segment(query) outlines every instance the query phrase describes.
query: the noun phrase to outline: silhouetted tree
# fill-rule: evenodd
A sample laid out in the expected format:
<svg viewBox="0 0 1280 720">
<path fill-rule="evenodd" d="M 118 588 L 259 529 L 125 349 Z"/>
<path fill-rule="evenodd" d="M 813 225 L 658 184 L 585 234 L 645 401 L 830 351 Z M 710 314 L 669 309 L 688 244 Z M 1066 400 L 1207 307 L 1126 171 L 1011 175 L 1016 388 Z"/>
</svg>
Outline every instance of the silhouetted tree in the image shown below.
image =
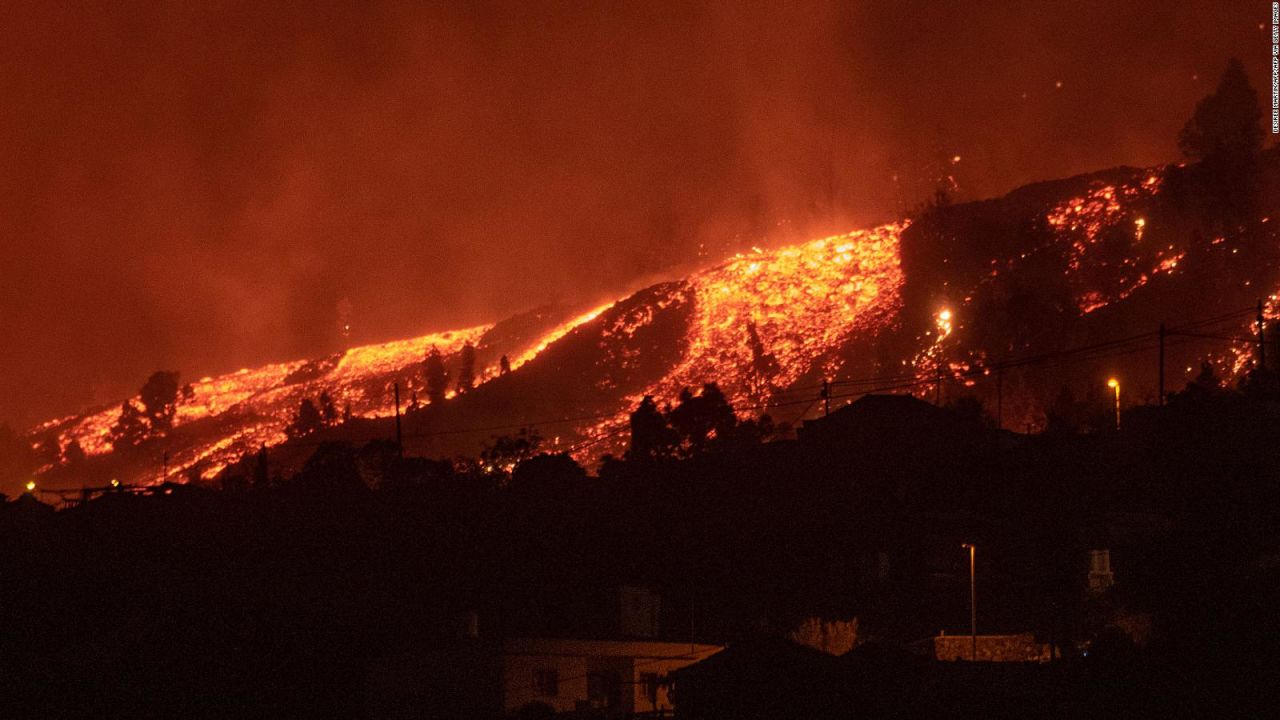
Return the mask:
<svg viewBox="0 0 1280 720">
<path fill-rule="evenodd" d="M 307 398 L 301 400 L 298 411 L 290 425 L 286 429 L 286 433 L 293 438 L 305 436 L 321 428 L 324 423 L 320 412 L 312 400 Z"/>
<path fill-rule="evenodd" d="M 254 488 L 260 490 L 269 488 L 271 484 L 269 473 L 268 456 L 267 448 L 264 444 L 256 455 L 254 463 L 253 472 L 251 481 Z"/>
<path fill-rule="evenodd" d="M 1250 84 L 1242 63 L 1233 57 L 1229 62 L 1214 93 L 1204 98 L 1198 103 L 1192 116 L 1184 126 L 1178 137 L 1178 145 L 1184 155 L 1193 160 L 1212 160 L 1220 158 L 1245 159 L 1254 157 L 1261 148 L 1263 133 L 1260 124 L 1262 113 L 1256 93 Z"/>
<path fill-rule="evenodd" d="M 168 433 L 172 427 L 179 395 L 179 374 L 175 371 L 157 371 L 151 375 L 140 390 L 140 398 L 143 405 L 143 410 L 153 435 L 160 435 Z"/>
<path fill-rule="evenodd" d="M 1196 377 L 1188 383 L 1188 389 L 1195 389 L 1204 393 L 1213 394 L 1219 392 L 1222 388 L 1222 380 L 1218 377 L 1216 367 L 1210 362 L 1206 360 L 1201 362 L 1200 370 Z"/>
<path fill-rule="evenodd" d="M 110 440 L 114 449 L 121 449 L 136 446 L 148 437 L 148 425 L 145 415 L 131 401 L 127 400 L 122 403 L 120 415 L 110 431 Z"/>
<path fill-rule="evenodd" d="M 1178 137 L 1179 147 L 1188 158 L 1200 161 L 1197 165 L 1174 175 L 1175 194 L 1183 176 L 1189 183 L 1184 189 L 1190 189 L 1189 203 L 1198 211 L 1207 231 L 1236 238 L 1249 244 L 1265 242 L 1263 234 L 1249 232 L 1249 226 L 1257 220 L 1261 185 L 1259 157 L 1263 134 L 1260 124 L 1262 113 L 1257 98 L 1240 61 L 1231 59 L 1215 92 L 1200 101 Z"/>
<path fill-rule="evenodd" d="M 747 327 L 749 347 L 752 353 L 752 367 L 759 376 L 766 378 L 774 376 L 780 369 L 775 355 L 767 352 L 759 336 L 755 322 L 749 320 Z"/>
<path fill-rule="evenodd" d="M 513 435 L 493 436 L 490 442 L 485 445 L 481 453 L 482 468 L 487 472 L 503 475 L 509 474 L 519 463 L 536 455 L 543 439 L 534 428 L 525 427 Z"/>
<path fill-rule="evenodd" d="M 637 409 L 629 415 L 630 435 L 630 445 L 624 456 L 627 461 L 649 461 L 670 459 L 673 455 L 679 440 L 677 433 L 672 429 L 664 416 L 659 410 L 652 396 L 646 394 Z"/>
<path fill-rule="evenodd" d="M 338 412 L 335 405 L 327 391 L 322 390 L 319 399 L 319 411 L 324 424 L 329 425 L 335 424 L 338 419 Z"/>
<path fill-rule="evenodd" d="M 345 403 L 344 405 L 342 419 L 344 424 L 351 421 L 352 417 L 352 411 L 350 403 Z"/>
<path fill-rule="evenodd" d="M 448 373 L 441 354 L 437 348 L 433 346 L 429 352 L 424 363 L 424 376 L 428 400 L 432 403 L 442 403 L 445 399 L 448 387 Z"/>
<path fill-rule="evenodd" d="M 995 421 L 987 412 L 982 402 L 977 397 L 970 395 L 965 395 L 957 398 L 949 404 L 949 408 L 960 418 L 976 427 L 991 428 L 995 427 Z"/>
<path fill-rule="evenodd" d="M 682 391 L 679 404 L 667 414 L 667 419 L 679 437 L 679 453 L 685 456 L 695 456 L 707 450 L 716 439 L 726 439 L 732 435 L 738 423 L 737 417 L 732 407 L 716 383 L 706 383 L 696 397 L 687 388 Z"/>
<path fill-rule="evenodd" d="M 1268 401 L 1280 400 L 1280 374 L 1272 367 L 1265 368 L 1255 367 L 1248 372 L 1241 382 L 1240 387 L 1241 392 L 1247 396 Z M 1274 364 L 1268 361 L 1269 366 Z"/>
<path fill-rule="evenodd" d="M 472 389 L 475 379 L 474 373 L 476 358 L 476 351 L 474 345 L 468 341 L 463 346 L 460 353 L 460 363 L 458 375 L 457 392 L 460 394 L 467 392 Z"/>
<path fill-rule="evenodd" d="M 586 479 L 588 473 L 567 453 L 547 454 L 543 453 L 522 461 L 513 469 L 511 476 L 511 486 L 518 489 L 537 491 L 547 490 L 551 491 L 564 489 Z"/>
<path fill-rule="evenodd" d="M 500 375 L 508 374 L 511 370 L 511 366 L 509 358 L 505 354 L 501 356 L 499 363 Z"/>
<path fill-rule="evenodd" d="M 1202 362 L 1199 373 L 1186 386 L 1183 391 L 1171 395 L 1169 401 L 1172 406 L 1192 406 L 1201 405 L 1213 399 L 1221 397 L 1226 391 L 1214 365 L 1207 360 Z"/>
<path fill-rule="evenodd" d="M 87 455 L 78 440 L 73 438 L 64 449 L 62 454 L 66 464 L 74 466 L 79 465 L 87 460 Z"/>
</svg>

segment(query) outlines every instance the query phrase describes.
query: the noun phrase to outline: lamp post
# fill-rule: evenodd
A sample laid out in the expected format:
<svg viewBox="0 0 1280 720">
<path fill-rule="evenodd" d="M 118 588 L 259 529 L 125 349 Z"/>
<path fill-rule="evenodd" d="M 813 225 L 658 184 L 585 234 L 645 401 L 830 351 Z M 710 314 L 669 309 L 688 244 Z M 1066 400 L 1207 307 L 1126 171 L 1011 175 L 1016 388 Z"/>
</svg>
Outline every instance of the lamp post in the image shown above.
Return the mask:
<svg viewBox="0 0 1280 720">
<path fill-rule="evenodd" d="M 976 661 L 977 650 L 976 615 L 976 589 L 975 556 L 976 548 L 974 544 L 966 543 L 961 546 L 969 550 L 970 588 L 971 644 L 971 661 Z"/>
<path fill-rule="evenodd" d="M 1113 377 L 1108 380 L 1107 385 L 1110 388 L 1114 389 L 1115 426 L 1117 432 L 1120 428 L 1120 385 L 1118 379 Z"/>
</svg>

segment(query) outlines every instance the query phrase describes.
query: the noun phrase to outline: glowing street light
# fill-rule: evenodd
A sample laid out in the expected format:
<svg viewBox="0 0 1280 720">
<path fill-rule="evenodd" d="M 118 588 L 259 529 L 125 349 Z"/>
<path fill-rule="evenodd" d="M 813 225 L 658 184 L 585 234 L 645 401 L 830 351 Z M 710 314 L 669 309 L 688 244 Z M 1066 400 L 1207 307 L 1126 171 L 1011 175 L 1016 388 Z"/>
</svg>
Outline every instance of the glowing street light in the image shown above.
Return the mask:
<svg viewBox="0 0 1280 720">
<path fill-rule="evenodd" d="M 1120 384 L 1117 378 L 1111 377 L 1107 383 L 1107 387 L 1114 389 L 1115 426 L 1117 432 L 1120 428 Z"/>
<path fill-rule="evenodd" d="M 33 480 L 27 482 L 25 486 L 27 492 L 29 493 L 33 492 L 36 488 L 36 484 Z"/>
<path fill-rule="evenodd" d="M 966 543 L 961 546 L 969 550 L 970 570 L 970 593 L 971 627 L 971 661 L 976 661 L 977 650 L 976 615 L 976 584 L 975 561 L 976 546 L 970 543 Z"/>
</svg>

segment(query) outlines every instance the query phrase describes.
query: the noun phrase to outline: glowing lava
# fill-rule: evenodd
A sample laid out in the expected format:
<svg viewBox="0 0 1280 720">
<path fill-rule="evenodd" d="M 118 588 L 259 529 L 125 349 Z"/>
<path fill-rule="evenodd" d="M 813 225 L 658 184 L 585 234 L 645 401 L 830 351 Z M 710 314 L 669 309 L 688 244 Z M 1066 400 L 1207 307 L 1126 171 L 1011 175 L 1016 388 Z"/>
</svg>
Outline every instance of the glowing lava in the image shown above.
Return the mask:
<svg viewBox="0 0 1280 720">
<path fill-rule="evenodd" d="M 756 249 L 691 277 L 684 291 L 690 298 L 667 297 L 667 303 L 692 299 L 693 309 L 683 357 L 658 381 L 626 399 L 626 410 L 589 428 L 586 433 L 590 443 L 618 436 L 627 421 L 627 413 L 646 395 L 652 395 L 661 403 L 673 403 L 683 388 L 695 389 L 707 382 L 715 381 L 742 414 L 754 414 L 777 393 L 810 376 L 815 380 L 834 375 L 840 364 L 836 353 L 856 332 L 888 325 L 900 310 L 903 276 L 900 266 L 899 240 L 906 223 L 896 223 L 774 250 Z"/>
<path fill-rule="evenodd" d="M 459 351 L 466 342 L 476 343 L 491 325 L 429 334 L 409 339 L 356 347 L 326 359 L 277 363 L 192 382 L 192 396 L 178 404 L 173 431 L 176 436 L 195 422 L 226 423 L 227 427 L 212 434 L 200 434 L 191 445 L 176 447 L 169 467 L 175 474 L 198 464 L 204 476 L 211 476 L 233 460 L 264 445 L 276 444 L 285 440 L 285 429 L 303 398 L 315 399 L 323 390 L 329 394 L 337 408 L 348 408 L 354 417 L 384 416 L 393 412 L 393 401 L 389 391 L 391 375 L 421 362 L 432 346 L 447 354 Z M 51 421 L 35 429 L 36 436 L 55 430 L 63 447 L 75 440 L 89 456 L 111 452 L 111 428 L 120 414 L 120 405 L 114 405 L 84 417 Z M 140 407 L 140 397 L 130 399 Z"/>
</svg>

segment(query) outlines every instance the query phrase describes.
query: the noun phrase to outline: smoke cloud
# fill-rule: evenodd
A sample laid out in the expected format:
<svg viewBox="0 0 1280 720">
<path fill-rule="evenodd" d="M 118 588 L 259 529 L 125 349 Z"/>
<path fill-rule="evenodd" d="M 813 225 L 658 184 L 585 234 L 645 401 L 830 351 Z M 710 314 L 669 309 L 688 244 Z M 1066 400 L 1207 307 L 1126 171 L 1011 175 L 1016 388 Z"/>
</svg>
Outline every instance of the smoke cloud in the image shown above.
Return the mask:
<svg viewBox="0 0 1280 720">
<path fill-rule="evenodd" d="M 351 324 L 351 342 L 373 341 L 482 322 L 549 301 L 583 304 L 631 289 L 642 278 L 678 273 L 738 249 L 888 219 L 923 199 L 941 173 L 953 174 L 965 199 L 995 195 L 1023 183 L 1121 164 L 1151 164 L 1176 159 L 1175 133 L 1232 55 L 1242 57 L 1258 88 L 1266 87 L 1266 3 L 928 3 L 491 3 L 360 2 L 5 3 L 0 13 L 0 421 L 18 426 L 132 393 L 153 369 L 178 369 L 189 379 L 273 360 L 327 353 L 343 344 L 342 324 Z"/>
</svg>

